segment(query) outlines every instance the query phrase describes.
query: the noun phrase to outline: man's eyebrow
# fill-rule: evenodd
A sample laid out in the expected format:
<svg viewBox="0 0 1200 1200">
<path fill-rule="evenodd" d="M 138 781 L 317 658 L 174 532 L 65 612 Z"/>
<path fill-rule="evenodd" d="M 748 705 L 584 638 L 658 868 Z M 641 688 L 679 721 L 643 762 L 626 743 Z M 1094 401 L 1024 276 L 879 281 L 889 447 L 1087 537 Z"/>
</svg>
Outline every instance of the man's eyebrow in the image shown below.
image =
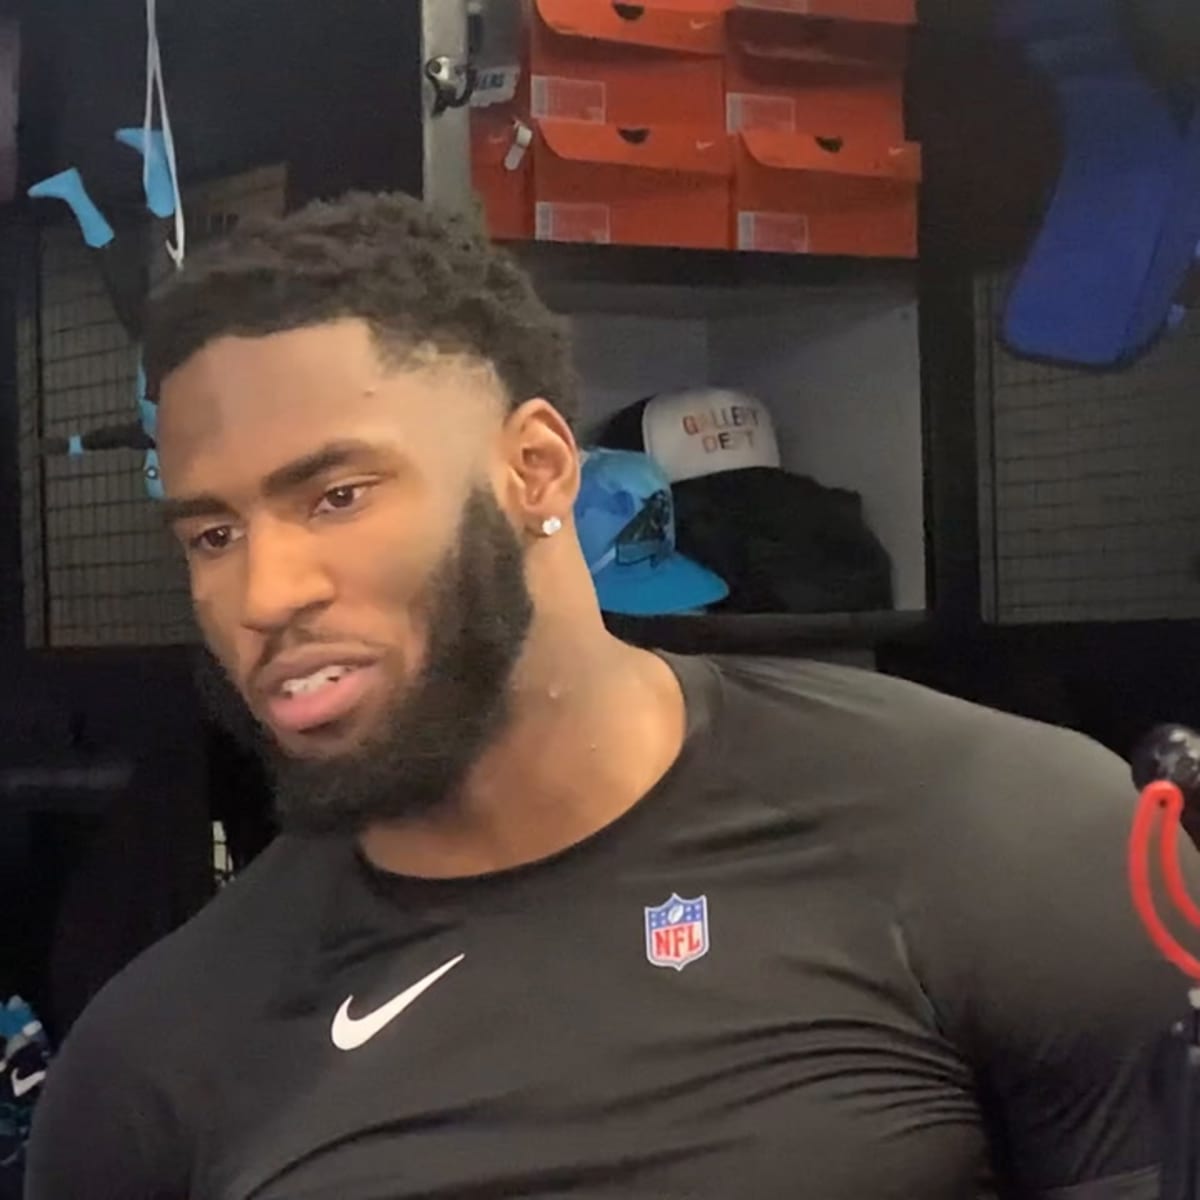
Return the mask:
<svg viewBox="0 0 1200 1200">
<path fill-rule="evenodd" d="M 214 495 L 200 494 L 191 497 L 165 498 L 158 502 L 157 507 L 164 523 L 169 526 L 188 519 L 204 517 L 230 516 L 230 510 L 227 504 Z"/>
<path fill-rule="evenodd" d="M 275 469 L 263 481 L 261 491 L 264 496 L 273 497 L 297 489 L 330 470 L 366 459 L 379 459 L 380 448 L 366 441 L 354 440 L 342 440 L 328 443 L 314 452 Z"/>
<path fill-rule="evenodd" d="M 377 459 L 380 452 L 378 447 L 368 442 L 356 440 L 342 440 L 329 443 L 313 452 L 273 470 L 262 482 L 260 490 L 265 497 L 275 497 L 301 487 L 330 470 L 370 458 Z M 231 512 L 230 505 L 213 494 L 200 494 L 188 497 L 166 498 L 158 504 L 164 520 L 169 526 L 189 518 L 228 516 Z"/>
</svg>

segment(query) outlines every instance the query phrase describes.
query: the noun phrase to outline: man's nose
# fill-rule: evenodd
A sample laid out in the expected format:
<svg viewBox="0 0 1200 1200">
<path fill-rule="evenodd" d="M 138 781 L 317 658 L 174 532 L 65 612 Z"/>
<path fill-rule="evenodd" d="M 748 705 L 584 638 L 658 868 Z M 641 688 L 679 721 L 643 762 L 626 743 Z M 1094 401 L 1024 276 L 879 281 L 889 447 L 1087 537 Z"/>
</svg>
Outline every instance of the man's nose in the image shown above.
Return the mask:
<svg viewBox="0 0 1200 1200">
<path fill-rule="evenodd" d="M 301 614 L 330 603 L 335 591 L 332 578 L 318 554 L 314 539 L 305 528 L 284 522 L 270 522 L 257 525 L 246 534 L 245 571 L 242 622 L 245 627 L 263 634 L 275 633 L 287 627 Z"/>
</svg>

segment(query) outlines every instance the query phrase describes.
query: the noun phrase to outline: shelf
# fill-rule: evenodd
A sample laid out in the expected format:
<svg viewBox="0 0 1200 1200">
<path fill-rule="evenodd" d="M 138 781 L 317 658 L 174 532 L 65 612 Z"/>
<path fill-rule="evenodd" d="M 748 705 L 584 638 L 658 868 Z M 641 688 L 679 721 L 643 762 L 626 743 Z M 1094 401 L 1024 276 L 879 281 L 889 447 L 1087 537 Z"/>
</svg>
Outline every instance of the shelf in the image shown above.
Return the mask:
<svg viewBox="0 0 1200 1200">
<path fill-rule="evenodd" d="M 611 632 L 633 644 L 681 653 L 750 654 L 797 656 L 821 648 L 869 647 L 885 642 L 919 639 L 930 627 L 931 615 L 923 611 L 889 611 L 837 614 L 701 614 L 675 617 L 637 618 L 606 615 L 606 623 Z"/>
<path fill-rule="evenodd" d="M 81 813 L 101 813 L 109 808 L 115 796 L 128 787 L 134 773 L 134 765 L 128 761 L 92 761 L 64 762 L 59 760 L 53 766 L 35 765 L 6 767 L 0 774 L 0 795 L 9 811 L 19 809 Z"/>
<path fill-rule="evenodd" d="M 868 259 L 531 241 L 506 243 L 530 273 L 546 303 L 563 313 L 639 313 L 689 317 L 746 313 L 746 289 L 754 288 L 754 312 L 777 308 L 794 308 L 803 296 L 820 305 L 823 295 L 852 288 L 887 296 L 914 293 L 917 265 L 914 260 Z"/>
</svg>

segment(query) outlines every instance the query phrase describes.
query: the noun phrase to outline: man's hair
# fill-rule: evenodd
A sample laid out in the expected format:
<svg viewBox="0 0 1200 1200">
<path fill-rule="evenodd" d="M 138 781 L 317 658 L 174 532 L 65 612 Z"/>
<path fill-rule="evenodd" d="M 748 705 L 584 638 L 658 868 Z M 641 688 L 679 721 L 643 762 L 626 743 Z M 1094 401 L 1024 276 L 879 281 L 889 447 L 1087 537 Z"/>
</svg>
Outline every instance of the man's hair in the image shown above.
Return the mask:
<svg viewBox="0 0 1200 1200">
<path fill-rule="evenodd" d="M 151 297 L 143 358 L 151 395 L 156 397 L 162 380 L 212 341 L 223 336 L 263 336 L 353 317 L 367 322 L 386 361 L 401 366 L 414 351 L 429 349 L 490 365 L 505 388 L 512 408 L 534 397 L 546 398 L 573 424 L 577 416 L 578 390 L 565 323 L 545 307 L 524 270 L 509 253 L 493 245 L 470 218 L 435 212 L 408 195 L 352 193 L 335 202 L 315 202 L 284 218 L 248 221 L 227 237 L 200 250 Z"/>
</svg>

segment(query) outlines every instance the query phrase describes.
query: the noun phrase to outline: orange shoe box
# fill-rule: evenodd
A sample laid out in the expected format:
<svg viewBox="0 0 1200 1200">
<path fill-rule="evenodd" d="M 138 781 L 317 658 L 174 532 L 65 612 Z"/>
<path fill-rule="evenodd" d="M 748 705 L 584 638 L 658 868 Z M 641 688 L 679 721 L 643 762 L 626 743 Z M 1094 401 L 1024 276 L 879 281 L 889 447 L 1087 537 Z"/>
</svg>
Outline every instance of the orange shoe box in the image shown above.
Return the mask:
<svg viewBox="0 0 1200 1200">
<path fill-rule="evenodd" d="M 728 45 L 726 60 L 726 128 L 731 134 L 747 129 L 769 129 L 793 132 L 814 131 L 836 135 L 854 132 L 896 142 L 904 139 L 904 99 L 909 33 L 902 25 L 827 20 L 740 7 L 729 14 Z"/>
<path fill-rule="evenodd" d="M 739 9 L 787 13 L 794 15 L 852 21 L 909 26 L 917 23 L 916 0 L 731 0 L 731 6 Z"/>
<path fill-rule="evenodd" d="M 493 239 L 527 240 L 534 236 L 533 201 L 533 131 L 531 125 L 520 118 L 513 105 L 498 105 L 472 110 L 470 114 L 472 184 L 483 205 L 487 230 Z"/>
<path fill-rule="evenodd" d="M 736 138 L 733 229 L 733 248 L 750 251 L 911 258 L 917 255 L 917 207 L 921 165 L 920 148 L 912 143 L 890 143 L 864 138 L 842 138 L 759 129 L 745 130 Z"/>
<path fill-rule="evenodd" d="M 534 162 L 535 236 L 543 240 L 722 249 L 728 247 L 731 219 L 732 141 L 720 131 L 682 126 L 652 126 L 626 130 L 615 125 L 563 120 L 543 120 L 535 123 Z"/>
<path fill-rule="evenodd" d="M 651 0 L 629 5 L 603 0 L 530 0 L 528 83 L 530 113 L 537 119 L 574 120 L 628 127 L 656 126 L 675 123 L 719 126 L 723 124 L 724 60 L 727 0 Z"/>
</svg>

